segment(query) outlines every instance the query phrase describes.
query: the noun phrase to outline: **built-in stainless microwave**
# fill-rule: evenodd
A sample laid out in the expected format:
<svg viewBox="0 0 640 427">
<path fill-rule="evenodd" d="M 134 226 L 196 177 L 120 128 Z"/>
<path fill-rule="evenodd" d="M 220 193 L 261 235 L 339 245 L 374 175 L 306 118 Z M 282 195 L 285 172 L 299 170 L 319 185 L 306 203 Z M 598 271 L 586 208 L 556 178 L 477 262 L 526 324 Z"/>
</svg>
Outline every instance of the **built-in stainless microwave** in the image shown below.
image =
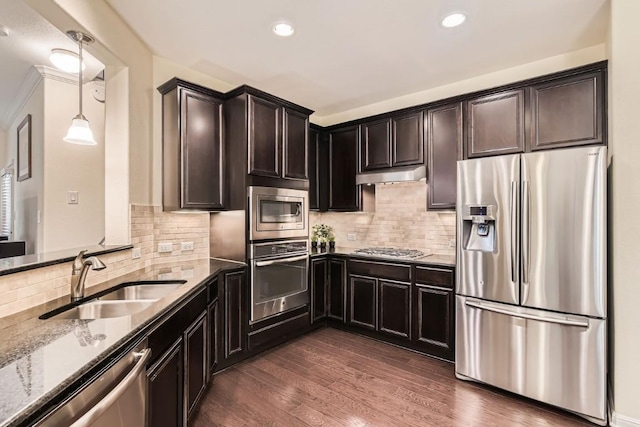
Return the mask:
<svg viewBox="0 0 640 427">
<path fill-rule="evenodd" d="M 250 186 L 248 190 L 249 200 L 249 239 L 252 241 L 268 239 L 293 238 L 307 238 L 309 233 L 308 224 L 308 191 L 268 187 Z"/>
</svg>

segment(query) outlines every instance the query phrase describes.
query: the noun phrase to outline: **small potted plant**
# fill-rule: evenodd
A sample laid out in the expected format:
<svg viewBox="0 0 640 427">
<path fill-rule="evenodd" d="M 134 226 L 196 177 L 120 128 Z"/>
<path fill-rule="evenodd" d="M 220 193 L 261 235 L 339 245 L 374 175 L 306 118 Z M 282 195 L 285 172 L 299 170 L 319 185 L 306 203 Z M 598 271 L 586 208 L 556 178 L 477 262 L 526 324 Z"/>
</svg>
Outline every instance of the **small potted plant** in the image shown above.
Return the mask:
<svg viewBox="0 0 640 427">
<path fill-rule="evenodd" d="M 317 247 L 319 242 L 320 248 L 326 248 L 328 241 L 330 246 L 331 247 L 335 247 L 335 238 L 333 234 L 333 228 L 325 224 L 318 224 L 312 227 L 312 238 L 311 236 L 312 247 Z"/>
</svg>

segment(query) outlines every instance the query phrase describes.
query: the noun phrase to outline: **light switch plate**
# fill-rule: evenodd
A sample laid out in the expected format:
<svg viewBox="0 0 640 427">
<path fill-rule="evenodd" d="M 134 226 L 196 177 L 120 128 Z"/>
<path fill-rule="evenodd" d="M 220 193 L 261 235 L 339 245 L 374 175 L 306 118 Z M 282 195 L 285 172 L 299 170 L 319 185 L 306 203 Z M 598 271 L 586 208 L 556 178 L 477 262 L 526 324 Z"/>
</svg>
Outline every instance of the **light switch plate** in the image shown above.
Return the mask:
<svg viewBox="0 0 640 427">
<path fill-rule="evenodd" d="M 182 242 L 181 245 L 181 250 L 184 251 L 190 251 L 194 250 L 194 242 Z"/>
<path fill-rule="evenodd" d="M 161 273 L 158 275 L 158 279 L 161 280 L 170 280 L 174 279 L 173 275 L 174 274 L 170 272 L 168 273 Z"/>
<path fill-rule="evenodd" d="M 192 278 L 194 275 L 194 271 L 191 267 L 191 269 L 185 269 L 181 271 L 181 278 L 184 279 Z"/>
<path fill-rule="evenodd" d="M 141 258 L 141 248 L 133 248 L 132 251 L 132 259 L 137 259 Z"/>
<path fill-rule="evenodd" d="M 350 241 L 356 241 L 357 239 L 357 234 L 355 233 L 347 233 L 347 240 Z"/>
<path fill-rule="evenodd" d="M 169 242 L 161 242 L 159 243 L 158 244 L 158 251 L 159 253 L 163 253 L 172 252 L 173 250 L 173 243 Z"/>
<path fill-rule="evenodd" d="M 455 239 L 450 239 L 449 242 L 449 247 L 454 247 L 456 246 L 456 242 Z"/>
<path fill-rule="evenodd" d="M 68 204 L 78 204 L 79 202 L 79 196 L 78 191 L 68 191 L 67 195 L 68 197 Z"/>
</svg>

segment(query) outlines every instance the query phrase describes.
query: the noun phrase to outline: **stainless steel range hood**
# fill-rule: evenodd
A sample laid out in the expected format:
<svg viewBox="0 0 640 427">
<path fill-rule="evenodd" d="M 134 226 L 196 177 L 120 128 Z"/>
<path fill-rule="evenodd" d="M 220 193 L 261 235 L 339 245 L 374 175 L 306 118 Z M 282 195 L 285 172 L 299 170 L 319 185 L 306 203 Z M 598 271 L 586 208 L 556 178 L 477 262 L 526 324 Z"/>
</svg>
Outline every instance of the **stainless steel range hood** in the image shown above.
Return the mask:
<svg viewBox="0 0 640 427">
<path fill-rule="evenodd" d="M 377 170 L 375 171 L 361 173 L 356 175 L 356 185 L 369 184 L 384 183 L 399 182 L 418 181 L 426 179 L 426 168 L 423 164 L 418 166 L 398 167 Z"/>
</svg>

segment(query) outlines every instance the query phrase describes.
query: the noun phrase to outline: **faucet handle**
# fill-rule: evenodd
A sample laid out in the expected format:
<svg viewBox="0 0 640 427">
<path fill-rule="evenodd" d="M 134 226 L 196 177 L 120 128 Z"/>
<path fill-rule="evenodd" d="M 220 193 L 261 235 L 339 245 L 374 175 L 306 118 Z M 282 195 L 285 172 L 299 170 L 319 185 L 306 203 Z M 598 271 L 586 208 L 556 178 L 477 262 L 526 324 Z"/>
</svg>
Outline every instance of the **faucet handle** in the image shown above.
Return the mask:
<svg viewBox="0 0 640 427">
<path fill-rule="evenodd" d="M 73 263 L 73 271 L 78 273 L 82 270 L 83 266 L 83 260 L 84 256 L 87 251 L 86 248 L 85 250 L 81 250 L 76 257 Z"/>
</svg>

